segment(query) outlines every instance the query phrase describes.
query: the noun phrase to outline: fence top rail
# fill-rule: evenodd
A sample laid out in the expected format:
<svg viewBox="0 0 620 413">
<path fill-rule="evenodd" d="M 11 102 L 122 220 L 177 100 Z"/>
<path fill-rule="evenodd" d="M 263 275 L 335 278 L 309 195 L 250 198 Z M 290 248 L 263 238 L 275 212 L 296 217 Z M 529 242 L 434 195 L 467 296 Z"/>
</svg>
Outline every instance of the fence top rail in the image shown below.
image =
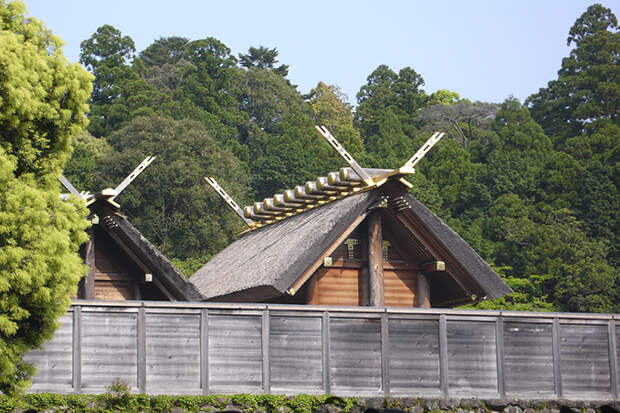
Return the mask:
<svg viewBox="0 0 620 413">
<path fill-rule="evenodd" d="M 438 315 L 475 317 L 495 317 L 536 318 L 553 319 L 558 318 L 562 319 L 601 320 L 620 320 L 620 314 L 534 312 L 495 310 L 475 310 L 434 308 L 430 309 L 420 308 L 372 307 L 340 306 L 300 305 L 276 304 L 238 303 L 192 302 L 137 301 L 117 301 L 76 299 L 72 301 L 72 307 L 78 306 L 112 308 L 138 308 L 143 307 L 147 310 L 166 309 L 172 309 L 176 308 L 185 310 L 190 309 L 239 310 L 251 310 L 258 311 L 267 310 L 305 313 L 309 312 L 322 313 L 326 312 L 335 315 L 339 313 L 363 313 L 376 315 L 382 313 L 407 316 L 426 315 Z"/>
</svg>

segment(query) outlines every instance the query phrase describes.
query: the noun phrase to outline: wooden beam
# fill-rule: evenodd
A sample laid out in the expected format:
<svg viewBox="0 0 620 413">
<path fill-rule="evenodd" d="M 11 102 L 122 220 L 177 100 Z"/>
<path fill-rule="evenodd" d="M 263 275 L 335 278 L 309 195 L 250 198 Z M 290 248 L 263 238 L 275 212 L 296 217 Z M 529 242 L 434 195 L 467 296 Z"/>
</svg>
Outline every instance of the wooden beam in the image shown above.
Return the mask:
<svg viewBox="0 0 620 413">
<path fill-rule="evenodd" d="M 425 275 L 421 273 L 417 273 L 417 307 L 422 308 L 431 308 L 430 297 L 430 286 L 427 279 Z"/>
<path fill-rule="evenodd" d="M 369 284 L 369 301 L 371 306 L 384 306 L 385 301 L 384 296 L 384 277 L 383 266 L 384 262 L 382 244 L 382 222 L 380 211 L 374 211 L 370 213 L 368 221 L 368 262 Z"/>
<path fill-rule="evenodd" d="M 361 279 L 359 285 L 359 306 L 370 306 L 369 293 L 369 272 L 367 267 L 361 268 L 360 275 Z"/>
<path fill-rule="evenodd" d="M 87 232 L 89 236 L 89 241 L 82 246 L 82 253 L 85 265 L 89 268 L 87 273 L 84 278 L 81 279 L 79 286 L 78 297 L 85 299 L 94 299 L 95 295 L 95 241 L 94 228 L 91 227 Z"/>
</svg>

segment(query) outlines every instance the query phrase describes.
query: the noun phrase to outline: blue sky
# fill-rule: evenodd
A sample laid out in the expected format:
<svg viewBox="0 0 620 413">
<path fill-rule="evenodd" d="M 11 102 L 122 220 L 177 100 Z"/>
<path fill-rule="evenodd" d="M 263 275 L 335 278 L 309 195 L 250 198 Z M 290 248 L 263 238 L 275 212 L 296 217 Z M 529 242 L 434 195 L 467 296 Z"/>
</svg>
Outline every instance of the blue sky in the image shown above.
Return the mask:
<svg viewBox="0 0 620 413">
<path fill-rule="evenodd" d="M 79 61 L 79 44 L 103 24 L 111 24 L 134 39 L 138 52 L 158 38 L 175 35 L 194 39 L 214 37 L 226 44 L 235 55 L 246 52 L 250 46 L 277 47 L 281 63 L 290 64 L 289 79 L 305 94 L 320 81 L 340 86 L 352 102 L 369 74 L 382 63 L 397 71 L 409 65 L 425 78 L 425 90 L 430 93 L 438 89 L 450 89 L 471 100 L 501 102 L 510 95 L 522 100 L 556 77 L 561 61 L 570 51 L 566 44 L 569 28 L 593 1 L 575 0 L 553 1 L 538 0 L 502 1 L 493 0 L 451 1 L 277 1 L 208 1 L 186 0 L 163 1 L 113 0 L 25 0 L 30 15 L 44 21 L 51 30 L 65 41 L 65 54 L 70 61 Z M 601 3 L 618 15 L 617 4 L 606 0 Z"/>
</svg>

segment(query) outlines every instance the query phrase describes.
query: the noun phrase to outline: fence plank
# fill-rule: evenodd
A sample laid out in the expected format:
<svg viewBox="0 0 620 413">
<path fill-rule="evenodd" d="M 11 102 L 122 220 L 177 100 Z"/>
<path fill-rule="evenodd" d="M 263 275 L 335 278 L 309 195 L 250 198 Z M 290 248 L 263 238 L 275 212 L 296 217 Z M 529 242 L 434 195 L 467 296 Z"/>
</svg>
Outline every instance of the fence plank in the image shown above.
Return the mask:
<svg viewBox="0 0 620 413">
<path fill-rule="evenodd" d="M 144 307 L 140 307 L 138 315 L 137 340 L 137 351 L 138 355 L 137 366 L 137 381 L 140 392 L 146 392 L 146 319 Z"/>
<path fill-rule="evenodd" d="M 264 393 L 271 393 L 270 374 L 270 344 L 269 340 L 270 332 L 270 320 L 269 309 L 264 309 L 262 316 L 262 326 L 261 330 L 262 338 L 262 385 Z"/>
<path fill-rule="evenodd" d="M 200 321 L 200 381 L 201 385 L 202 393 L 206 395 L 209 394 L 209 378 L 208 371 L 209 367 L 208 362 L 208 350 L 209 346 L 208 339 L 208 318 L 209 310 L 205 308 L 201 310 Z"/>
<path fill-rule="evenodd" d="M 608 325 L 587 325 L 566 323 L 562 322 L 560 330 L 560 342 L 562 389 L 564 395 L 572 393 L 577 394 L 581 397 L 597 398 L 611 395 L 611 383 L 609 357 Z"/>
<path fill-rule="evenodd" d="M 271 389 L 280 393 L 309 392 L 320 393 L 323 387 L 322 330 L 322 317 L 303 317 L 277 316 L 272 313 L 270 320 L 270 365 Z"/>
<path fill-rule="evenodd" d="M 329 312 L 325 311 L 322 316 L 322 342 L 323 382 L 324 392 L 327 394 L 331 394 L 331 385 L 330 352 L 330 317 Z"/>
<path fill-rule="evenodd" d="M 81 323 L 82 317 L 81 310 L 81 306 L 75 306 L 73 313 L 73 320 L 72 339 L 73 343 L 72 350 L 72 381 L 73 391 L 76 393 L 81 393 L 82 381 L 81 377 L 82 365 L 81 359 L 82 347 L 82 342 L 81 338 L 82 334 L 81 329 Z"/>
<path fill-rule="evenodd" d="M 527 394 L 532 394 L 541 397 L 551 397 L 555 391 L 553 344 L 552 324 L 551 320 L 546 319 L 544 323 L 537 322 L 538 320 L 515 321 L 505 318 L 503 323 L 504 327 L 504 356 L 505 392 L 512 397 Z"/>
<path fill-rule="evenodd" d="M 330 333 L 330 372 L 333 382 L 332 391 L 337 392 L 357 391 L 362 392 L 379 392 L 381 388 L 381 334 L 380 319 L 365 319 L 337 317 L 333 316 L 329 319 Z"/>
<path fill-rule="evenodd" d="M 262 391 L 263 378 L 262 373 L 262 323 L 260 315 L 228 314 L 210 314 L 208 330 L 209 352 L 209 386 L 211 392 L 258 392 Z"/>
<path fill-rule="evenodd" d="M 613 320 L 609 320 L 608 325 L 609 349 L 609 359 L 611 379 L 611 390 L 612 396 L 614 400 L 618 400 L 618 366 L 617 343 L 617 336 L 615 321 Z"/>
<path fill-rule="evenodd" d="M 440 381 L 440 368 L 439 323 L 437 319 L 432 320 L 394 319 L 389 319 L 389 377 L 390 391 L 394 394 L 433 394 L 437 395 L 441 392 Z"/>
<path fill-rule="evenodd" d="M 555 317 L 553 320 L 552 328 L 553 346 L 553 361 L 554 383 L 555 394 L 560 399 L 563 395 L 561 369 L 560 337 L 560 329 L 559 318 Z"/>
<path fill-rule="evenodd" d="M 104 392 L 106 387 L 119 380 L 127 384 L 134 392 L 139 390 L 137 386 L 137 311 L 121 313 L 91 312 L 83 312 L 81 320 L 81 359 L 82 363 L 81 380 L 81 390 L 87 393 L 97 393 Z"/>
<path fill-rule="evenodd" d="M 449 384 L 448 375 L 449 371 L 448 360 L 448 351 L 447 328 L 447 318 L 445 314 L 441 314 L 439 318 L 439 338 L 440 360 L 440 382 L 441 392 L 446 398 L 449 393 Z"/>
<path fill-rule="evenodd" d="M 496 349 L 497 371 L 497 389 L 501 399 L 505 398 L 505 371 L 504 367 L 505 365 L 504 342 L 504 329 L 503 318 L 500 314 L 496 321 Z"/>
<path fill-rule="evenodd" d="M 48 342 L 40 349 L 33 350 L 24 357 L 24 361 L 32 364 L 37 367 L 37 373 L 32 380 L 31 392 L 56 392 L 68 393 L 72 392 L 74 382 L 73 371 L 74 367 L 73 362 L 73 329 L 75 312 L 63 315 L 59 320 L 60 326 L 56 332 L 54 338 Z"/>
<path fill-rule="evenodd" d="M 390 353 L 389 340 L 389 333 L 388 314 L 384 313 L 381 317 L 381 345 L 380 349 L 381 353 L 381 384 L 384 394 L 386 397 L 390 395 L 390 372 L 389 357 Z"/>
<path fill-rule="evenodd" d="M 201 314 L 187 314 L 153 313 L 147 312 L 145 319 L 145 352 L 146 386 L 150 394 L 201 394 L 201 364 L 200 360 L 201 350 L 200 336 L 201 332 Z"/>
<path fill-rule="evenodd" d="M 449 369 L 448 376 L 450 391 L 454 394 L 463 393 L 475 395 L 483 395 L 497 393 L 497 372 L 495 322 L 459 321 L 447 320 L 447 339 L 449 348 L 448 357 L 448 363 Z"/>
</svg>

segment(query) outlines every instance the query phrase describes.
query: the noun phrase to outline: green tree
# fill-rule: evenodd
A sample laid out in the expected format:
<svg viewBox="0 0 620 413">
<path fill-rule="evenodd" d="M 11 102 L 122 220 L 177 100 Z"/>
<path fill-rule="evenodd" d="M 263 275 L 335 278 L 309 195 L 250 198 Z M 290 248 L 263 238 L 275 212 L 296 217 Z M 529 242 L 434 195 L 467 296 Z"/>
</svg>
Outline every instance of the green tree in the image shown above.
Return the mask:
<svg viewBox="0 0 620 413">
<path fill-rule="evenodd" d="M 248 69 L 253 67 L 271 70 L 283 77 L 287 77 L 289 66 L 283 64 L 277 67 L 275 66 L 278 62 L 277 58 L 278 56 L 278 50 L 275 48 L 271 49 L 261 46 L 257 48 L 253 47 L 249 48 L 248 54 L 240 54 L 239 57 L 241 66 Z"/>
<path fill-rule="evenodd" d="M 75 203 L 61 202 L 57 179 L 71 153 L 71 140 L 86 123 L 87 100 L 91 90 L 91 76 L 77 64 L 68 64 L 62 53 L 60 39 L 56 37 L 38 20 L 26 16 L 24 3 L 1 0 L 0 5 L 0 191 L 2 198 L 0 205 L 0 391 L 9 395 L 24 389 L 34 369 L 22 360 L 23 355 L 52 337 L 59 316 L 65 313 L 70 303 L 69 294 L 74 291 L 85 269 L 77 252 L 79 245 L 86 240 L 86 206 L 74 198 Z"/>
<path fill-rule="evenodd" d="M 85 130 L 73 140 L 73 153 L 71 158 L 65 167 L 64 174 L 79 191 L 89 191 L 93 192 L 109 186 L 109 183 L 104 182 L 101 173 L 101 169 L 105 159 L 113 150 L 109 143 L 104 139 L 94 137 Z"/>
<path fill-rule="evenodd" d="M 499 107 L 497 104 L 482 102 L 478 102 L 472 103 L 466 100 L 462 100 L 452 103 L 448 103 L 444 100 L 439 103 L 432 104 L 424 108 L 420 113 L 416 120 L 424 122 L 426 127 L 435 130 L 445 131 L 448 135 L 447 137 L 457 140 L 464 148 L 471 142 L 478 139 L 485 139 L 492 120 Z M 435 93 L 431 97 L 431 102 L 435 97 Z"/>
<path fill-rule="evenodd" d="M 313 120 L 316 125 L 324 125 L 338 140 L 347 150 L 352 156 L 357 157 L 364 156 L 365 152 L 360 133 L 354 126 L 353 121 L 352 107 L 347 101 L 347 97 L 338 86 L 332 85 L 327 85 L 323 82 L 319 82 L 316 87 L 312 89 L 308 97 L 313 114 Z"/>
<path fill-rule="evenodd" d="M 566 45 L 575 45 L 568 57 L 564 58 L 556 80 L 550 81 L 547 86 L 527 99 L 535 120 L 541 124 L 548 135 L 553 138 L 556 148 L 569 154 L 579 163 L 581 170 L 581 180 L 571 206 L 575 211 L 577 219 L 585 223 L 588 232 L 596 238 L 610 242 L 608 260 L 617 266 L 620 262 L 620 233 L 617 229 L 620 224 L 620 199 L 618 188 L 620 177 L 617 166 L 620 159 L 620 120 L 618 116 L 620 104 L 620 33 L 616 17 L 611 10 L 595 3 L 581 15 L 570 29 Z"/>
<path fill-rule="evenodd" d="M 595 3 L 584 12 L 571 28 L 567 40 L 568 47 L 574 42 L 575 47 L 567 58 L 563 59 L 561 68 L 558 72 L 558 79 L 550 81 L 547 86 L 527 99 L 535 120 L 544 128 L 548 135 L 558 137 L 558 144 L 562 146 L 565 139 L 579 135 L 598 121 L 609 121 L 619 125 L 618 109 L 620 103 L 620 33 L 616 17 L 611 10 Z"/>
<path fill-rule="evenodd" d="M 233 240 L 242 224 L 236 215 L 226 209 L 219 197 L 204 180 L 203 176 L 213 176 L 237 202 L 242 203 L 248 190 L 247 173 L 240 161 L 228 151 L 220 149 L 215 141 L 199 122 L 188 120 L 174 120 L 167 118 L 153 116 L 136 118 L 110 137 L 111 144 L 115 151 L 110 151 L 101 163 L 101 169 L 105 180 L 108 184 L 120 182 L 133 167 L 147 156 L 153 155 L 158 157 L 145 173 L 145 178 L 127 188 L 117 199 L 124 211 L 133 217 L 132 221 L 143 234 L 170 257 L 183 260 L 215 254 Z"/>
<path fill-rule="evenodd" d="M 366 84 L 361 87 L 357 95 L 358 105 L 355 115 L 356 126 L 360 129 L 364 144 L 374 167 L 398 167 L 411 156 L 412 142 L 418 132 L 417 111 L 423 107 L 428 101 L 428 97 L 421 88 L 424 84 L 423 78 L 410 67 L 406 67 L 400 70 L 398 74 L 385 65 L 381 65 L 368 76 Z"/>
<path fill-rule="evenodd" d="M 124 83 L 136 76 L 129 64 L 134 58 L 135 46 L 133 40 L 128 36 L 123 36 L 119 30 L 109 25 L 103 25 L 88 39 L 81 42 L 80 62 L 95 75 L 91 100 L 90 124 L 89 131 L 97 137 L 107 136 L 129 117 L 128 109 L 119 100 L 123 95 L 122 91 Z"/>
</svg>

